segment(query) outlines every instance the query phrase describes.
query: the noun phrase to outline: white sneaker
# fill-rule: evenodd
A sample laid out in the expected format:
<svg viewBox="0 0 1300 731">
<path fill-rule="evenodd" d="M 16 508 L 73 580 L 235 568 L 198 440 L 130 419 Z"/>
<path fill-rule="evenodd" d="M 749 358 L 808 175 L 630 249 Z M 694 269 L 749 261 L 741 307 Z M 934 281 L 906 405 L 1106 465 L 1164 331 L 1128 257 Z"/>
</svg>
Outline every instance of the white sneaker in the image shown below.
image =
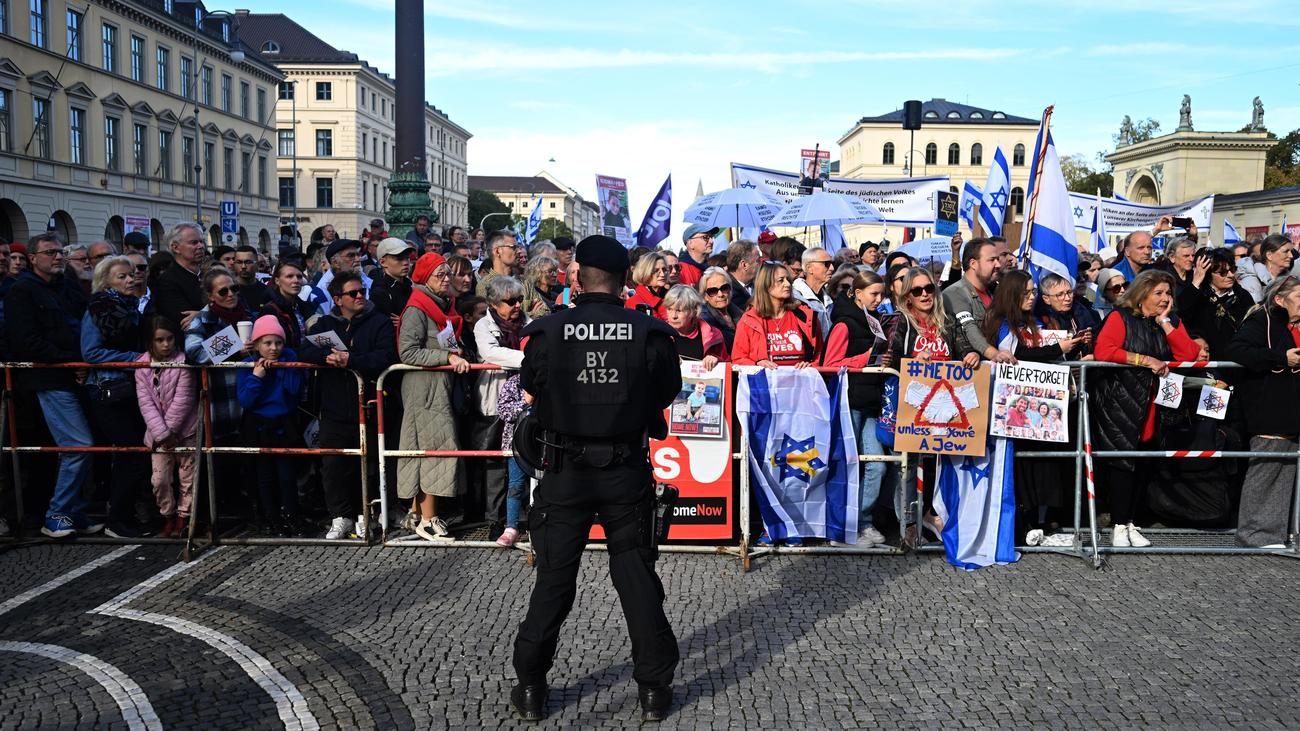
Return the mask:
<svg viewBox="0 0 1300 731">
<path fill-rule="evenodd" d="M 1073 545 L 1074 541 L 1073 536 L 1067 533 L 1055 533 L 1044 538 L 1041 544 L 1044 547 L 1068 547 Z"/>
<path fill-rule="evenodd" d="M 1113 525 L 1112 532 L 1111 543 L 1112 547 L 1131 547 L 1129 529 L 1129 525 Z"/>
<path fill-rule="evenodd" d="M 870 547 L 883 544 L 886 540 L 885 536 L 881 533 L 873 526 L 869 526 L 860 532 L 858 538 L 858 547 Z"/>
<path fill-rule="evenodd" d="M 415 530 L 416 534 L 425 539 L 431 541 L 441 541 L 454 540 L 445 522 L 440 518 L 436 516 L 427 521 L 422 521 L 416 526 Z"/>
<path fill-rule="evenodd" d="M 1133 523 L 1129 523 L 1127 528 L 1129 544 L 1133 547 L 1144 548 L 1152 545 L 1151 541 L 1142 535 Z"/>
<path fill-rule="evenodd" d="M 1043 529 L 1033 529 L 1028 531 L 1025 537 L 1025 544 L 1030 547 L 1037 546 L 1043 543 L 1045 537 Z"/>
<path fill-rule="evenodd" d="M 1286 544 L 1280 543 L 1276 543 L 1274 544 L 1269 544 L 1261 546 L 1259 548 L 1268 549 L 1283 549 L 1287 548 Z"/>
<path fill-rule="evenodd" d="M 331 525 L 325 537 L 328 540 L 337 540 L 349 538 L 355 526 L 354 520 L 344 517 L 337 517 L 332 520 Z"/>
</svg>

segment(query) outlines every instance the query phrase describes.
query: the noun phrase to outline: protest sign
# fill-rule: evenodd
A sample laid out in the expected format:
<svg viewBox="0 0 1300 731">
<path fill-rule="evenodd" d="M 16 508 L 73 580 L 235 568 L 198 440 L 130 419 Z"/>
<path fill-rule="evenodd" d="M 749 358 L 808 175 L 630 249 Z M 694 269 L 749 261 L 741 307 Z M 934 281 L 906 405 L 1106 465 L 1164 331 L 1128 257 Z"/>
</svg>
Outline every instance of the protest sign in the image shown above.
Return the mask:
<svg viewBox="0 0 1300 731">
<path fill-rule="evenodd" d="M 1158 381 L 1154 400 L 1155 404 L 1169 408 L 1178 408 L 1181 402 L 1184 390 L 1184 376 L 1174 373 L 1169 373 Z"/>
<path fill-rule="evenodd" d="M 958 232 L 959 202 L 959 194 L 948 191 L 939 191 L 936 195 L 936 208 L 934 230 L 935 236 L 952 236 Z"/>
<path fill-rule="evenodd" d="M 1106 233 L 1124 235 L 1137 230 L 1149 230 L 1164 216 L 1189 216 L 1200 231 L 1208 233 L 1214 205 L 1214 196 L 1210 195 L 1200 199 L 1166 206 L 1155 206 L 1107 198 L 1100 198 Z M 1091 230 L 1098 200 L 1095 194 L 1070 193 L 1070 200 L 1076 229 Z"/>
<path fill-rule="evenodd" d="M 126 216 L 123 218 L 124 224 L 124 234 L 135 232 L 141 233 L 153 243 L 151 239 L 151 223 L 149 218 L 145 217 Z"/>
<path fill-rule="evenodd" d="M 1068 441 L 1069 367 L 1023 362 L 1016 364 L 993 364 L 993 413 L 990 434 L 1005 437 L 1064 443 Z"/>
<path fill-rule="evenodd" d="M 1201 390 L 1198 402 L 1197 415 L 1204 416 L 1220 420 L 1225 418 L 1226 411 L 1231 394 L 1229 390 L 1218 388 L 1214 386 L 1204 385 Z"/>
<path fill-rule="evenodd" d="M 895 433 L 895 447 L 896 451 L 932 454 L 958 454 L 978 457 L 985 455 L 989 417 L 989 369 L 983 366 L 972 369 L 964 367 L 960 362 L 905 359 L 901 363 L 900 392 Z"/>
<path fill-rule="evenodd" d="M 597 195 L 600 208 L 602 234 L 615 239 L 630 249 L 635 243 L 635 232 L 632 227 L 628 206 L 627 184 L 625 179 L 601 175 L 597 175 Z"/>
<path fill-rule="evenodd" d="M 200 344 L 213 364 L 223 363 L 240 352 L 243 346 L 243 342 L 234 326 L 228 326 Z"/>
<path fill-rule="evenodd" d="M 814 147 L 814 149 L 801 149 L 799 190 L 800 194 L 805 195 L 810 194 L 814 188 L 821 189 L 829 178 L 830 164 L 830 150 L 823 151 Z"/>
<path fill-rule="evenodd" d="M 347 347 L 335 332 L 331 330 L 316 334 L 305 336 L 305 339 L 320 348 L 329 349 L 346 352 L 349 351 Z"/>
<path fill-rule="evenodd" d="M 668 409 L 669 435 L 711 438 L 724 438 L 723 407 L 723 371 L 726 367 L 720 364 L 710 371 L 704 371 L 700 363 L 683 363 L 683 387 Z M 694 366 L 691 373 L 686 373 Z"/>
<path fill-rule="evenodd" d="M 931 226 L 934 222 L 935 198 L 937 193 L 948 190 L 950 179 L 946 176 L 869 180 L 834 178 L 825 179 L 822 187 L 824 191 L 858 196 L 874 206 L 889 224 Z M 777 196 L 787 203 L 798 197 L 800 174 L 740 164 L 731 163 L 733 187 L 754 189 Z"/>
</svg>

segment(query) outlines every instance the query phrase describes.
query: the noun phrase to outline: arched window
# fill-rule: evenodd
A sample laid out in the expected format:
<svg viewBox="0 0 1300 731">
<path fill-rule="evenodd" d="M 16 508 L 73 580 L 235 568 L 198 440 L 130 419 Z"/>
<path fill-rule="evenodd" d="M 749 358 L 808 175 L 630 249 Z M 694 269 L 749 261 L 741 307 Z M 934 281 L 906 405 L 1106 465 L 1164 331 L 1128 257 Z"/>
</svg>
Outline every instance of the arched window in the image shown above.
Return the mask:
<svg viewBox="0 0 1300 731">
<path fill-rule="evenodd" d="M 970 155 L 970 164 L 973 165 L 982 165 L 982 143 L 975 143 L 971 146 Z"/>
<path fill-rule="evenodd" d="M 1013 160 L 1012 162 L 1013 166 L 1025 166 L 1025 148 L 1023 144 L 1018 144 L 1014 147 L 1013 154 Z"/>
<path fill-rule="evenodd" d="M 954 110 L 947 113 L 946 118 L 951 119 L 961 119 L 961 113 Z"/>
<path fill-rule="evenodd" d="M 935 110 L 931 110 L 924 113 L 923 118 L 928 119 L 939 119 L 939 115 Z"/>
<path fill-rule="evenodd" d="M 960 146 L 956 143 L 951 143 L 948 149 L 947 164 L 950 165 L 960 165 Z"/>
<path fill-rule="evenodd" d="M 883 145 L 882 152 L 882 165 L 890 165 L 894 164 L 895 158 L 895 148 L 892 142 L 887 142 Z"/>
<path fill-rule="evenodd" d="M 928 143 L 925 149 L 925 165 L 937 165 L 937 145 L 934 143 Z"/>
<path fill-rule="evenodd" d="M 1018 187 L 1014 187 L 1011 191 L 1009 201 L 1009 206 L 1015 215 L 1020 215 L 1023 213 L 1024 201 L 1024 192 L 1022 188 Z"/>
</svg>

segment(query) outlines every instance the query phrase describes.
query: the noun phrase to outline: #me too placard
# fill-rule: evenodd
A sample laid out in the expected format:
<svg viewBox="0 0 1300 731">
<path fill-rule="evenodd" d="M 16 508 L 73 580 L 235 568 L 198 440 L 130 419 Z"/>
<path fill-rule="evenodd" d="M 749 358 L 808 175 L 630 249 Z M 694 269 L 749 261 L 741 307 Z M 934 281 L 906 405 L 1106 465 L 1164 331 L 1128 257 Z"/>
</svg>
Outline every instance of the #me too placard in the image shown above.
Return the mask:
<svg viewBox="0 0 1300 731">
<path fill-rule="evenodd" d="M 971 369 L 955 361 L 927 361 L 905 358 L 901 364 L 895 442 L 896 451 L 930 454 L 958 454 L 979 457 L 985 455 L 989 418 L 989 374 L 987 364 Z"/>
</svg>

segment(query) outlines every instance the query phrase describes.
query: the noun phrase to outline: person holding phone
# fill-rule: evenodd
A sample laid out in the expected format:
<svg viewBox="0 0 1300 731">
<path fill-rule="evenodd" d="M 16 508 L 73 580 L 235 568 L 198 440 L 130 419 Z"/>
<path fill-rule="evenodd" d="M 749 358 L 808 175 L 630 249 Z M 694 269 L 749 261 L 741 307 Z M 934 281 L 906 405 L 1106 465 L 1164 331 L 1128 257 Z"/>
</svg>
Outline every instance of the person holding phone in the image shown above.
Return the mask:
<svg viewBox="0 0 1300 731">
<path fill-rule="evenodd" d="M 1096 312 L 1085 299 L 1077 296 L 1077 292 L 1065 278 L 1053 274 L 1043 276 L 1039 284 L 1039 298 L 1034 308 L 1034 315 L 1040 330 L 1065 330 L 1076 344 L 1068 351 L 1070 360 L 1091 360 L 1094 336 L 1099 329 L 1100 319 Z"/>
</svg>

